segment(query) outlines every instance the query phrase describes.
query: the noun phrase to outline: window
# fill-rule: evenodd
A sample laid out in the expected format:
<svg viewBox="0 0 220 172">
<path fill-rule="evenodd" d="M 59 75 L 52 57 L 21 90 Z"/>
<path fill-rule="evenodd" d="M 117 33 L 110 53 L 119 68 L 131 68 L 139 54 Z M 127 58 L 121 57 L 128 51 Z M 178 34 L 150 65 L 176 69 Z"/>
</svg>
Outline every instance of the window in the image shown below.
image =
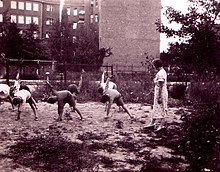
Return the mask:
<svg viewBox="0 0 220 172">
<path fill-rule="evenodd" d="M 29 24 L 33 21 L 31 21 L 31 17 L 30 16 L 26 16 L 25 18 L 26 22 L 24 23 Z"/>
<path fill-rule="evenodd" d="M 17 9 L 17 2 L 15 1 L 11 1 L 11 9 Z"/>
<path fill-rule="evenodd" d="M 70 15 L 70 8 L 68 6 L 67 11 L 67 15 Z"/>
<path fill-rule="evenodd" d="M 0 7 L 3 7 L 3 1 L 0 1 Z"/>
<path fill-rule="evenodd" d="M 26 2 L 26 10 L 31 11 L 32 9 L 32 3 L 28 2 Z"/>
<path fill-rule="evenodd" d="M 77 23 L 73 23 L 73 29 L 77 29 Z"/>
<path fill-rule="evenodd" d="M 73 15 L 76 16 L 78 15 L 77 9 L 76 7 L 73 11 Z"/>
<path fill-rule="evenodd" d="M 76 41 L 76 36 L 73 36 L 73 43 L 77 42 Z M 75 53 L 74 51 L 74 55 L 75 57 Z"/>
<path fill-rule="evenodd" d="M 79 23 L 84 24 L 85 23 L 84 19 L 79 19 L 78 23 L 81 24 Z"/>
<path fill-rule="evenodd" d="M 0 22 L 3 22 L 3 16 L 4 15 L 0 14 Z"/>
<path fill-rule="evenodd" d="M 38 34 L 37 31 L 34 31 L 33 34 L 34 39 L 37 39 L 38 38 Z"/>
<path fill-rule="evenodd" d="M 39 11 L 39 4 L 37 3 L 33 3 L 33 11 Z"/>
<path fill-rule="evenodd" d="M 12 22 L 16 23 L 17 21 L 17 17 L 18 16 L 14 15 L 9 16 L 11 17 L 11 22 Z"/>
<path fill-rule="evenodd" d="M 95 0 L 95 6 L 98 7 L 98 0 Z"/>
<path fill-rule="evenodd" d="M 46 23 L 46 25 L 52 25 L 53 23 L 53 19 L 51 18 L 47 18 Z"/>
<path fill-rule="evenodd" d="M 18 9 L 23 10 L 24 10 L 24 2 L 18 2 Z"/>
<path fill-rule="evenodd" d="M 85 22 L 84 20 L 85 16 L 84 18 L 85 12 L 84 10 L 80 10 L 79 13 L 79 22 L 77 23 L 84 23 Z"/>
<path fill-rule="evenodd" d="M 94 14 L 90 15 L 90 22 L 93 23 L 94 15 L 92 15 Z"/>
<path fill-rule="evenodd" d="M 95 6 L 94 5 L 94 1 L 92 0 L 91 1 L 91 7 Z"/>
<path fill-rule="evenodd" d="M 53 6 L 51 5 L 47 5 L 46 7 L 46 11 L 48 11 L 52 12 L 53 10 Z"/>
<path fill-rule="evenodd" d="M 85 15 L 85 11 L 84 10 L 80 10 L 79 13 L 79 15 Z"/>
<path fill-rule="evenodd" d="M 45 36 L 45 38 L 50 38 L 50 32 L 47 32 Z"/>
<path fill-rule="evenodd" d="M 95 14 L 95 22 L 98 22 L 98 14 Z"/>
<path fill-rule="evenodd" d="M 18 23 L 20 24 L 24 24 L 24 16 L 18 16 Z"/>
<path fill-rule="evenodd" d="M 33 17 L 33 23 L 34 23 L 38 25 L 39 23 L 39 18 L 37 17 Z"/>
</svg>

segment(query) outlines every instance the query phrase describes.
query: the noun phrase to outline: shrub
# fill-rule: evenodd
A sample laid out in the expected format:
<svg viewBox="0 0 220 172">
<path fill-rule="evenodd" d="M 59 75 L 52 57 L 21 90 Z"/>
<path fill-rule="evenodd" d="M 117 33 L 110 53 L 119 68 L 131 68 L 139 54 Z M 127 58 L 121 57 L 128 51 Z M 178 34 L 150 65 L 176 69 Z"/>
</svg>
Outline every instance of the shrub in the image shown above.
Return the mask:
<svg viewBox="0 0 220 172">
<path fill-rule="evenodd" d="M 179 149 L 185 157 L 189 165 L 188 171 L 202 171 L 206 168 L 210 169 L 210 171 L 219 171 L 219 165 L 220 156 L 219 158 L 220 150 L 220 144 L 219 146 L 220 138 L 219 139 L 220 131 L 220 95 L 219 97 L 220 91 L 219 86 L 215 83 L 194 83 L 190 91 L 190 97 L 193 102 L 193 108 L 194 110 L 191 115 L 187 117 L 187 120 L 183 123 L 182 136 L 181 134 Z"/>
<path fill-rule="evenodd" d="M 177 99 L 184 99 L 186 90 L 186 86 L 183 84 L 177 84 L 173 85 L 171 89 L 169 94 L 172 98 Z"/>
</svg>

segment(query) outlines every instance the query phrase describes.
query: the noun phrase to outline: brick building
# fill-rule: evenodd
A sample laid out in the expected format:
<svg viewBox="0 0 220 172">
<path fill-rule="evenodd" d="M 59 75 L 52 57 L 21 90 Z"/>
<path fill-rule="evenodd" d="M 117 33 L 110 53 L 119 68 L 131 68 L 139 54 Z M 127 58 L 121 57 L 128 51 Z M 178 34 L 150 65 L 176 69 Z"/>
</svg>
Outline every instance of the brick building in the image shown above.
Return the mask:
<svg viewBox="0 0 220 172">
<path fill-rule="evenodd" d="M 46 38 L 49 36 L 52 24 L 56 21 L 59 21 L 60 17 L 60 0 L 0 0 L 0 22 L 4 21 L 3 20 L 3 12 L 8 10 L 8 14 L 11 18 L 11 22 L 16 22 L 21 30 L 27 28 L 30 23 L 36 23 L 39 27 L 40 35 L 37 35 L 41 38 Z M 86 27 L 92 24 L 98 29 L 98 0 L 65 0 L 64 8 L 66 8 L 68 17 L 68 22 L 72 24 L 73 31 L 78 28 L 78 25 L 84 25 Z"/>
</svg>

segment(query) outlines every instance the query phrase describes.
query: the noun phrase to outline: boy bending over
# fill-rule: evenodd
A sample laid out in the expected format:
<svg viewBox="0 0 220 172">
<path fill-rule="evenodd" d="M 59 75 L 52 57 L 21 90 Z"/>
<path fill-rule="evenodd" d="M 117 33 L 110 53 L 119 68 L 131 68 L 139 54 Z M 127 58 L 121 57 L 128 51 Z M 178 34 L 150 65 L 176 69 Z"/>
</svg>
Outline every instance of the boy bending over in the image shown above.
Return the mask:
<svg viewBox="0 0 220 172">
<path fill-rule="evenodd" d="M 110 78 L 108 78 L 106 82 L 106 86 L 104 90 L 103 89 L 103 93 L 100 101 L 103 103 L 104 103 L 108 102 L 107 113 L 107 119 L 110 111 L 110 109 L 113 103 L 115 103 L 118 105 L 116 106 L 121 106 L 130 117 L 130 118 L 134 118 L 133 117 L 125 106 L 124 102 L 120 93 L 115 89 L 108 88 L 108 83 L 109 85 Z"/>
<path fill-rule="evenodd" d="M 15 120 L 19 120 L 20 118 L 21 108 L 24 104 L 25 103 L 29 103 L 29 104 L 31 107 L 33 111 L 35 117 L 35 121 L 39 120 L 38 119 L 36 112 L 35 105 L 34 106 L 35 102 L 29 91 L 25 90 L 21 90 L 17 91 L 14 95 L 14 96 L 12 100 L 13 105 L 16 105 L 14 106 L 18 105 L 18 112 L 17 119 Z"/>
<path fill-rule="evenodd" d="M 62 121 L 62 116 L 65 104 L 68 103 L 73 109 L 73 111 L 76 111 L 79 115 L 82 120 L 83 118 L 80 112 L 76 107 L 76 101 L 75 97 L 71 92 L 67 90 L 63 90 L 59 91 L 55 90 L 52 85 L 48 82 L 47 83 L 51 90 L 53 96 L 50 96 L 47 101 L 48 103 L 52 103 L 52 104 L 56 102 L 58 102 L 58 113 L 59 117 L 58 117 L 57 121 Z"/>
</svg>

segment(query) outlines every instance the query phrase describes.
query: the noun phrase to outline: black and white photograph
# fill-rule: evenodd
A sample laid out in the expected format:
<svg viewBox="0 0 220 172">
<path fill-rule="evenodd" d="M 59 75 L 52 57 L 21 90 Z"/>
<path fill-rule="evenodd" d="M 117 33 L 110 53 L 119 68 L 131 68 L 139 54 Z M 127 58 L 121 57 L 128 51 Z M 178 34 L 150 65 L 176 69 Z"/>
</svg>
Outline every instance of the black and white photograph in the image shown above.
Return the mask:
<svg viewBox="0 0 220 172">
<path fill-rule="evenodd" d="M 0 172 L 220 172 L 220 0 L 0 0 Z"/>
</svg>

